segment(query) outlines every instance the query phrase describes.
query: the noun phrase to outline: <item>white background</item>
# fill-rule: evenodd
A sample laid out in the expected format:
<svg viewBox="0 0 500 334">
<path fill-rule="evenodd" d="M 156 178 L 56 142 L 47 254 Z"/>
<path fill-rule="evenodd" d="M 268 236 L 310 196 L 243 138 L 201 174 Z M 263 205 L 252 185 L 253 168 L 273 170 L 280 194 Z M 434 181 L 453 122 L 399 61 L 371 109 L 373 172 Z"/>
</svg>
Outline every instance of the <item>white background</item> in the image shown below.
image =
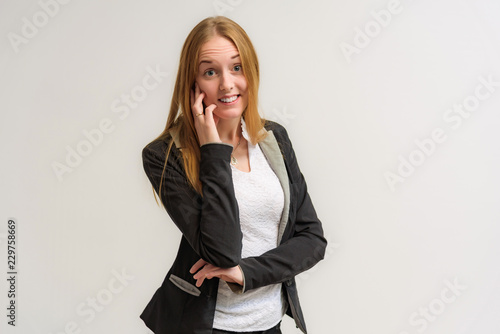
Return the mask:
<svg viewBox="0 0 500 334">
<path fill-rule="evenodd" d="M 2 262 L 6 264 L 7 218 L 15 218 L 18 224 L 17 327 L 6 326 L 7 282 L 1 279 L 2 333 L 103 333 L 150 334 L 139 316 L 173 261 L 181 235 L 164 210 L 156 205 L 150 184 L 142 168 L 141 149 L 164 129 L 182 43 L 191 29 L 203 18 L 221 13 L 238 22 L 247 31 L 257 51 L 261 66 L 260 107 L 263 115 L 287 127 L 330 246 L 324 262 L 298 277 L 299 293 L 310 334 L 500 333 L 500 290 L 499 286 L 500 188 L 500 62 L 500 2 L 493 0 L 475 0 L 327 1 L 218 0 L 214 1 L 73 1 L 58 6 L 44 23 L 42 4 L 32 0 L 0 0 L 0 54 L 1 218 L 0 235 Z M 72 170 L 58 179 L 52 164 L 66 164 L 67 152 L 87 140 L 82 131 L 95 129 L 107 118 L 113 127 Z M 127 114 L 113 112 L 112 105 L 141 86 L 149 68 L 169 73 Z M 443 119 L 449 109 L 473 99 L 481 78 L 495 82 L 489 93 L 460 125 Z M 420 164 L 391 187 L 386 179 L 386 172 L 397 174 L 401 160 L 411 157 Z M 435 144 L 430 154 L 419 153 L 415 140 L 428 140 L 436 128 L 441 128 L 447 140 Z M 23 39 L 23 26 L 36 21 L 40 27 L 20 44 L 12 43 L 13 35 Z M 284 317 L 283 333 L 299 333 L 290 318 Z M 129 278 L 120 285 L 114 276 L 123 270 Z M 389 6 L 394 12 L 378 24 L 375 17 L 387 12 Z M 358 49 L 348 57 L 341 49 L 348 44 Z M 89 300 L 97 297 L 99 311 L 90 311 Z M 462 289 L 453 293 L 446 284 L 456 282 Z"/>
</svg>

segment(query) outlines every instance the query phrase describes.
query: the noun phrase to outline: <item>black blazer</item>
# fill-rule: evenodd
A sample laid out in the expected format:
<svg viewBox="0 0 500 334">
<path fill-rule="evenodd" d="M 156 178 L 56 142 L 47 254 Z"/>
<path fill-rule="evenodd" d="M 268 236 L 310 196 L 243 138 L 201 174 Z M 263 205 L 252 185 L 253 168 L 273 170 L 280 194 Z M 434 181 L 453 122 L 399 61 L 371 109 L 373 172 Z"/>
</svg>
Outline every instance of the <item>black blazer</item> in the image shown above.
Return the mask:
<svg viewBox="0 0 500 334">
<path fill-rule="evenodd" d="M 307 191 L 306 183 L 298 165 L 290 140 L 284 127 L 271 121 L 266 121 L 265 130 L 269 134 L 259 144 L 281 184 L 285 195 L 285 204 L 279 227 L 278 247 L 256 257 L 241 258 L 242 234 L 240 227 L 238 205 L 235 197 L 230 166 L 231 145 L 220 143 L 202 145 L 199 177 L 203 188 L 203 198 L 188 184 L 180 152 L 181 148 L 175 134 L 164 140 L 154 140 L 141 151 L 145 173 L 157 192 L 162 177 L 162 201 L 170 217 L 183 234 L 176 259 L 164 280 L 140 316 L 148 327 L 156 334 L 211 334 L 219 282 L 217 278 L 205 280 L 200 288 L 195 286 L 195 281 L 189 271 L 192 265 L 201 258 L 215 266 L 224 267 L 240 266 L 244 274 L 244 286 L 232 283 L 228 284 L 235 293 L 240 293 L 270 284 L 281 283 L 288 301 L 287 314 L 294 318 L 297 327 L 306 333 L 306 327 L 300 305 L 294 276 L 309 269 L 324 257 L 327 242 L 323 235 L 322 227 Z M 162 176 L 166 150 L 170 140 L 174 141 L 165 172 Z"/>
</svg>

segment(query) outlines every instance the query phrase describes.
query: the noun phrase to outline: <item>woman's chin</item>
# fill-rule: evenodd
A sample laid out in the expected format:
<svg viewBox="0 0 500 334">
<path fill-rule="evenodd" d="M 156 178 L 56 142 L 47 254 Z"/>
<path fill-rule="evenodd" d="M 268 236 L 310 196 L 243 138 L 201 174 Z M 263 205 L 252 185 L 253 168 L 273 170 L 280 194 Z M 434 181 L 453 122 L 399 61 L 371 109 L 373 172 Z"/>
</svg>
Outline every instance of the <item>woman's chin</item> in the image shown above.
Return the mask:
<svg viewBox="0 0 500 334">
<path fill-rule="evenodd" d="M 224 110 L 219 109 L 219 107 L 215 109 L 213 113 L 221 119 L 226 120 L 238 118 L 240 118 L 244 111 L 240 108 L 224 108 Z"/>
</svg>

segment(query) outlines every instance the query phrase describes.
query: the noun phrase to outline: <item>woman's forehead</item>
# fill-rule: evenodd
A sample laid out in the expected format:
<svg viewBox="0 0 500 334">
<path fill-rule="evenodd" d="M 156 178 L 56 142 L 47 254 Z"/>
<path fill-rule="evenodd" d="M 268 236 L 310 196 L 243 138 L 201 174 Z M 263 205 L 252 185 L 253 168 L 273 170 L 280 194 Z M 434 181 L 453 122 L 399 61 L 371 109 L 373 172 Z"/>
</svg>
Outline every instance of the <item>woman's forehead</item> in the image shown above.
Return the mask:
<svg viewBox="0 0 500 334">
<path fill-rule="evenodd" d="M 233 58 L 239 54 L 238 50 L 231 40 L 229 40 L 220 36 L 215 36 L 201 46 L 199 57 L 200 63 L 205 60 L 209 60 L 213 58 Z"/>
</svg>

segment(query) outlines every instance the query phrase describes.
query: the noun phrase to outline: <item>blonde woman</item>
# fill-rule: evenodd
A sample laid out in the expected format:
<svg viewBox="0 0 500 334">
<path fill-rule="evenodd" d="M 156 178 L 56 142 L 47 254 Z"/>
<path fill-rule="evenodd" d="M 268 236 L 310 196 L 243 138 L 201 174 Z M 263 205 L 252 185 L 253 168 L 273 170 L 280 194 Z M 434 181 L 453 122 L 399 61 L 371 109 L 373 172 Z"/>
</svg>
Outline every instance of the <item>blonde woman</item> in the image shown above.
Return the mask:
<svg viewBox="0 0 500 334">
<path fill-rule="evenodd" d="M 284 314 L 290 315 L 302 332 L 306 333 L 306 327 L 299 302 L 294 276 L 310 268 L 323 258 L 327 242 L 310 198 L 286 130 L 279 124 L 261 119 L 257 108 L 259 77 L 258 60 L 250 39 L 239 25 L 226 17 L 213 17 L 201 21 L 189 34 L 183 46 L 169 114 L 165 130 L 143 149 L 142 155 L 145 172 L 164 207 L 183 235 L 175 261 L 162 283 L 140 316 L 155 334 L 209 333 L 281 333 L 280 324 Z"/>
</svg>

